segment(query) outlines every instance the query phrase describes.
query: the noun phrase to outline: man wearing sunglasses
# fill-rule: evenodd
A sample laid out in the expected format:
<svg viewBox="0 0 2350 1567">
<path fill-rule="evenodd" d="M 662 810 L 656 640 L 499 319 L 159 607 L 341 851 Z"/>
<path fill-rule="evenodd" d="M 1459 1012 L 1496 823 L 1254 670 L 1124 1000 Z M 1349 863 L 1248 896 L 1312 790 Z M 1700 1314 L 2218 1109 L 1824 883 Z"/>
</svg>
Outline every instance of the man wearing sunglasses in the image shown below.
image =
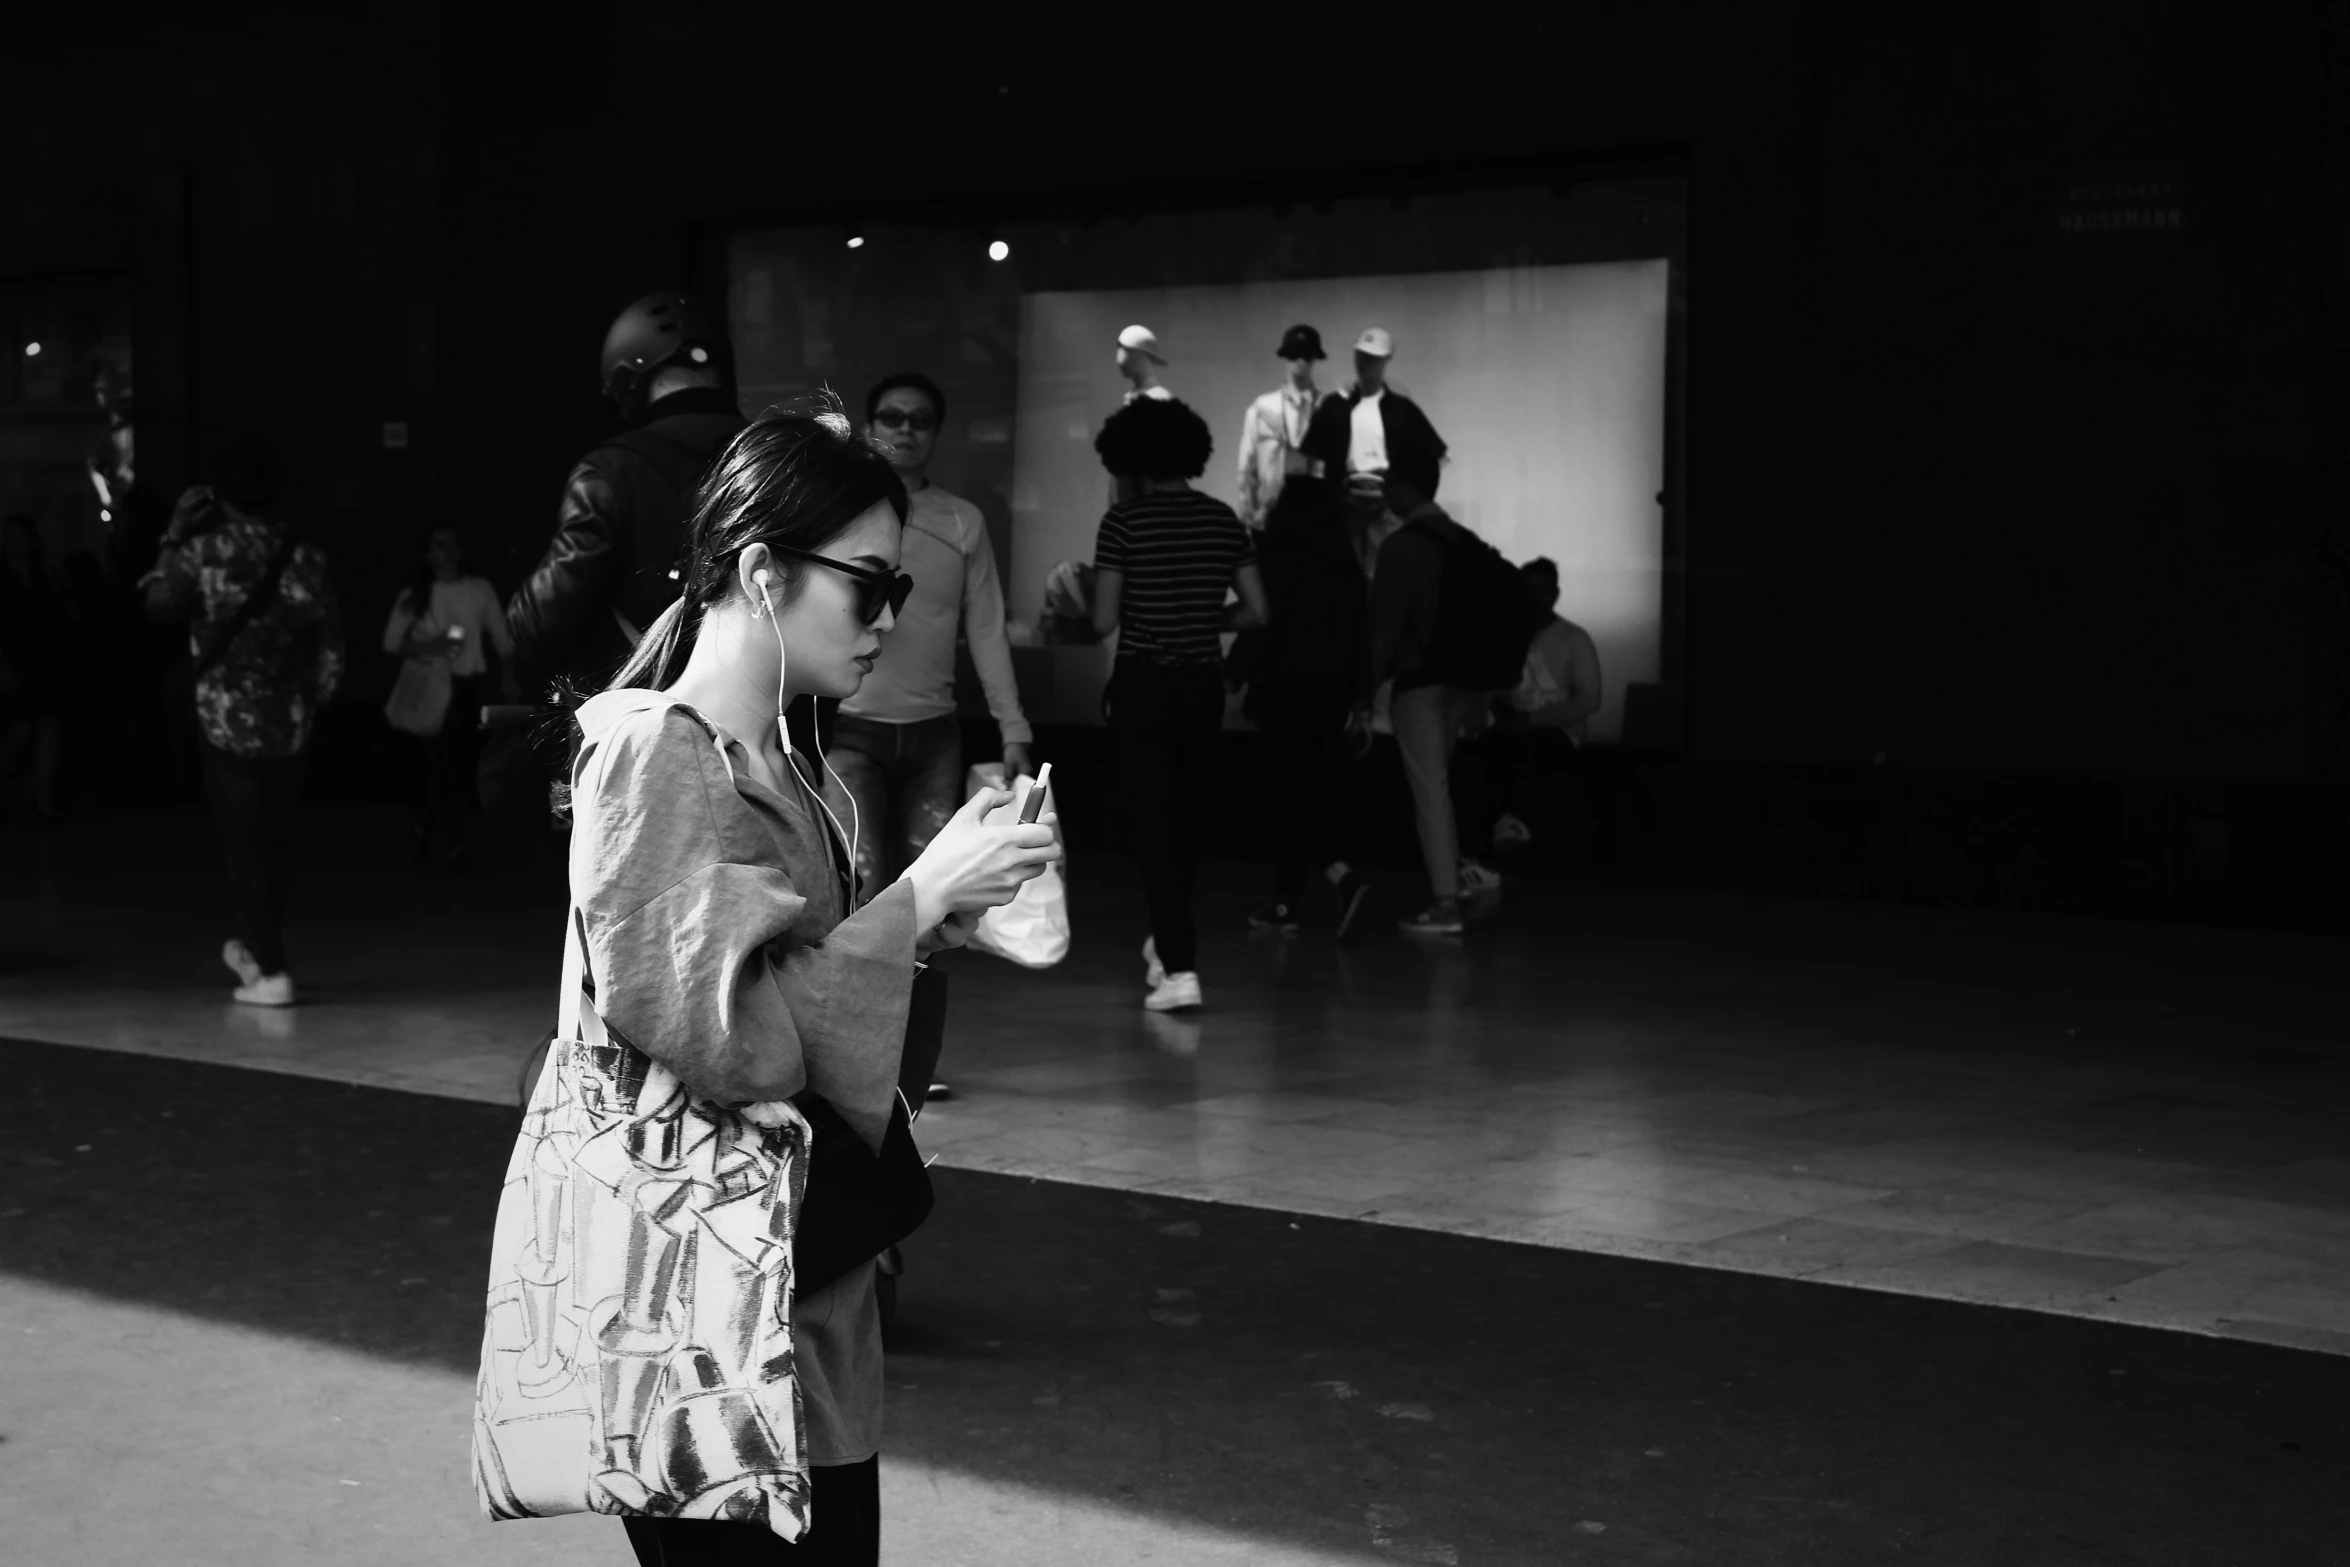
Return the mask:
<svg viewBox="0 0 2350 1567">
<path fill-rule="evenodd" d="M 888 454 L 906 486 L 911 504 L 903 535 L 899 586 L 880 574 L 841 567 L 863 581 L 866 609 L 876 618 L 884 598 L 897 599 L 896 621 L 872 673 L 840 709 L 828 756 L 853 798 L 862 824 L 859 849 L 861 886 L 880 890 L 919 854 L 963 801 L 963 763 L 954 689 L 958 638 L 965 639 L 1001 735 L 1003 764 L 1013 776 L 1031 772 L 1032 731 L 1022 712 L 1005 631 L 1004 601 L 991 542 L 979 508 L 931 483 L 927 475 L 945 408 L 945 396 L 930 378 L 910 371 L 885 377 L 868 394 L 868 436 Z"/>
</svg>

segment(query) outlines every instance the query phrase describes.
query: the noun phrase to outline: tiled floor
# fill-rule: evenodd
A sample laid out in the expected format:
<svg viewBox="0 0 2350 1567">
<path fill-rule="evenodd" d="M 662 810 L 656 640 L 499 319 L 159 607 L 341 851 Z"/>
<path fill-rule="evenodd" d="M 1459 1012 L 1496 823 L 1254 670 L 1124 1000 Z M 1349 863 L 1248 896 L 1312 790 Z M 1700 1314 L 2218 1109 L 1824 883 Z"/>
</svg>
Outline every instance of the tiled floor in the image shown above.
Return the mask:
<svg viewBox="0 0 2350 1567">
<path fill-rule="evenodd" d="M 1314 932 L 1284 943 L 1233 929 L 1256 873 L 1220 867 L 1202 893 L 1217 928 L 1202 959 L 1210 1006 L 1194 1019 L 1140 1012 L 1139 903 L 1116 862 L 1076 865 L 1078 951 L 1046 974 L 959 958 L 947 1072 L 958 1093 L 923 1116 L 920 1140 L 951 1165 L 2251 1338 L 2350 1353 L 2350 1049 L 2342 1040 L 2343 943 L 2325 939 L 1586 888 L 1513 887 L 1467 943 L 1429 947 L 1387 935 L 1343 952 Z M 0 1034 L 222 1061 L 473 1098 L 511 1097 L 517 1058 L 550 1019 L 559 914 L 545 880 L 505 874 L 459 884 L 401 866 L 398 823 L 378 814 L 318 813 L 297 965 L 312 1001 L 289 1015 L 226 1005 L 204 828 L 193 816 L 157 814 L 8 842 L 0 874 Z"/>
</svg>

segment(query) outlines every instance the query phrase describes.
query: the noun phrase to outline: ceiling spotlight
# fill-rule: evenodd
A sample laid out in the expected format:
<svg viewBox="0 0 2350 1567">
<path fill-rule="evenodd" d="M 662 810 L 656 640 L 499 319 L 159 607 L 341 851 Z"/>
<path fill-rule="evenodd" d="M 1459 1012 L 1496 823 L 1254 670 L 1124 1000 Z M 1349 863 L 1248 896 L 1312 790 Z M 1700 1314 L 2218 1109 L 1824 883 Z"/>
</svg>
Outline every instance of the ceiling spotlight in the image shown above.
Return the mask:
<svg viewBox="0 0 2350 1567">
<path fill-rule="evenodd" d="M 1010 253 L 1010 247 L 1005 241 L 998 239 L 990 242 L 987 247 L 987 254 L 990 260 L 996 262 L 1001 262 L 1007 259 Z"/>
<path fill-rule="evenodd" d="M 846 240 L 846 246 L 850 249 L 863 248 L 866 239 L 860 234 L 852 234 Z"/>
<path fill-rule="evenodd" d="M 26 343 L 23 350 L 26 357 L 38 357 L 42 351 L 42 344 L 37 341 L 31 341 Z"/>
</svg>

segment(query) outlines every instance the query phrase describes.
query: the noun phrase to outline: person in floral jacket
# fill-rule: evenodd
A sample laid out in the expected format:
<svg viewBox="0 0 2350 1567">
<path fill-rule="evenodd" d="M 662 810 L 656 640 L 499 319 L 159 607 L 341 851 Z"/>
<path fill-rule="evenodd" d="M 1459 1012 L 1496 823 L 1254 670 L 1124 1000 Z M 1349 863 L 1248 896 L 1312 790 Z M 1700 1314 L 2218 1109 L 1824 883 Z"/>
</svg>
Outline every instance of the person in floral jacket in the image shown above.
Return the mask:
<svg viewBox="0 0 2350 1567">
<path fill-rule="evenodd" d="M 150 612 L 161 619 L 187 620 L 206 791 L 223 841 L 235 928 L 221 955 L 239 981 L 233 998 L 249 1005 L 290 1006 L 297 999 L 285 952 L 283 926 L 294 866 L 296 810 L 306 755 L 318 716 L 340 685 L 345 657 L 339 613 L 323 550 L 295 539 L 293 525 L 272 515 L 278 488 L 275 466 L 259 444 L 241 440 L 220 454 L 211 483 L 183 493 L 146 586 Z"/>
</svg>

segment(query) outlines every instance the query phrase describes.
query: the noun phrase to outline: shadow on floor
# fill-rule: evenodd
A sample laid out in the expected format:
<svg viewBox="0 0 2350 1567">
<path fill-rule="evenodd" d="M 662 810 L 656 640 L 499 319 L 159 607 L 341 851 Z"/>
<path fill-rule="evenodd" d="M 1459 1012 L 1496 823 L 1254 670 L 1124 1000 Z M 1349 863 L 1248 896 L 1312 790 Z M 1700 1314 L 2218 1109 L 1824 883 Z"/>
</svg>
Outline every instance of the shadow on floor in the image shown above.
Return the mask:
<svg viewBox="0 0 2350 1567">
<path fill-rule="evenodd" d="M 1472 1563 L 1620 1559 L 1735 1563 L 2337 1561 L 2350 1510 L 2342 1487 L 2350 1360 L 2034 1315 L 941 1169 L 939 1211 L 914 1243 L 892 1366 L 891 1450 L 1030 1485 L 1334 1549 L 1410 1540 L 1409 1559 Z M 0 1040 L 0 1267 L 29 1277 L 467 1373 L 474 1366 L 488 1231 L 514 1119 L 502 1108 L 212 1066 Z"/>
</svg>

